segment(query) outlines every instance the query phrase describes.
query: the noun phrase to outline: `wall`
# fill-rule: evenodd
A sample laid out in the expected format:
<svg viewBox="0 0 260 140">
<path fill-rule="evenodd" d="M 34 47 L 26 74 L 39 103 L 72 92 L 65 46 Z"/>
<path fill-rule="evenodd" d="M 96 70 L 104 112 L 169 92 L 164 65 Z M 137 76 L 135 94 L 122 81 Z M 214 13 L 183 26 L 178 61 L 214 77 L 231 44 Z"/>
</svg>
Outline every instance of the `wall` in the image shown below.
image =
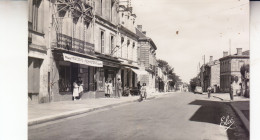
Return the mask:
<svg viewBox="0 0 260 140">
<path fill-rule="evenodd" d="M 210 82 L 212 87 L 216 85 L 219 86 L 220 86 L 220 64 L 214 64 L 216 65 L 212 65 L 211 68 L 211 82 Z"/>
<path fill-rule="evenodd" d="M 43 60 L 42 64 L 40 68 L 40 86 L 38 98 L 38 102 L 41 103 L 49 102 L 48 82 L 48 76 L 50 60 L 50 53 L 51 53 L 49 40 L 50 36 L 49 28 L 50 26 L 51 21 L 50 20 L 51 15 L 49 7 L 49 1 L 46 1 L 42 0 L 38 11 L 39 15 L 38 18 L 38 28 L 37 32 L 42 33 L 45 35 L 41 35 L 37 33 L 32 33 L 32 43 L 28 45 L 31 46 L 31 45 L 35 46 L 38 46 L 38 48 L 44 48 L 45 51 L 39 51 L 34 49 L 30 49 L 30 47 L 29 46 L 28 52 L 28 56 L 34 58 L 39 58 Z"/>
</svg>

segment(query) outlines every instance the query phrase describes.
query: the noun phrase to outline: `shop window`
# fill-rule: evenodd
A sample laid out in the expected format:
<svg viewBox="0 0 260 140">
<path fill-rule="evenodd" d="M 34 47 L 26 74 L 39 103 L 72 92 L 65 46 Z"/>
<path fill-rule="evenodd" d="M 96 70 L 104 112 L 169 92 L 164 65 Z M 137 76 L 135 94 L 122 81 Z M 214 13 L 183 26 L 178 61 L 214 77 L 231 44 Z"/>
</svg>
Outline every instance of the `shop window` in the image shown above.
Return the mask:
<svg viewBox="0 0 260 140">
<path fill-rule="evenodd" d="M 72 86 L 71 75 L 70 76 L 71 71 L 70 66 L 60 66 L 59 71 L 59 91 L 62 92 L 67 92 L 72 91 L 72 87 L 70 86 Z"/>
<path fill-rule="evenodd" d="M 105 69 L 101 68 L 100 69 L 99 68 L 97 72 L 99 76 L 97 80 L 98 87 L 97 85 L 98 89 L 98 90 L 103 91 L 104 89 L 104 70 Z"/>
</svg>

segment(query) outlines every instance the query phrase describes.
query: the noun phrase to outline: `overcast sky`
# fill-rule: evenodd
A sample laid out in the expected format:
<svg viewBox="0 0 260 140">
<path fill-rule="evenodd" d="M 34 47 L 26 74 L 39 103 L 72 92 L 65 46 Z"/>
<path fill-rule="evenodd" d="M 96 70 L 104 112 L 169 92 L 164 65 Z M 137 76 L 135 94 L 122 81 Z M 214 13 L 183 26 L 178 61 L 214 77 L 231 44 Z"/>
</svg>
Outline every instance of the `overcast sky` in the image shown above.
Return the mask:
<svg viewBox="0 0 260 140">
<path fill-rule="evenodd" d="M 203 65 L 203 56 L 204 54 L 207 62 L 212 54 L 214 60 L 223 57 L 223 51 L 229 51 L 229 44 L 231 44 L 231 54 L 236 53 L 236 48 L 243 48 L 243 51 L 249 49 L 249 0 L 132 0 L 133 11 L 137 16 L 137 23 L 143 25 L 143 29 L 147 31 L 147 35 L 152 38 L 157 46 L 157 58 L 165 60 L 175 69 L 175 73 L 185 82 L 189 82 L 191 78 L 195 77 L 198 72 L 198 64 Z M 177 36 L 176 31 L 180 31 Z"/>
</svg>

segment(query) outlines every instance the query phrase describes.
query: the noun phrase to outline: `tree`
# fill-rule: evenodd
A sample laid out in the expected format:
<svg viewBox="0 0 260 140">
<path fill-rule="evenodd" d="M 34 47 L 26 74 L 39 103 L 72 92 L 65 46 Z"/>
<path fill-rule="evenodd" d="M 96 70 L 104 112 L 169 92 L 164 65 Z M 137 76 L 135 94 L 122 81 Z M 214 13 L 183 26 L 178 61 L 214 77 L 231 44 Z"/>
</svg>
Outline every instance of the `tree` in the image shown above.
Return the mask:
<svg viewBox="0 0 260 140">
<path fill-rule="evenodd" d="M 164 74 L 166 74 L 168 78 L 168 79 L 172 80 L 169 82 L 169 86 L 172 88 L 177 84 L 175 83 L 181 82 L 181 80 L 178 75 L 177 76 L 174 72 L 174 68 L 173 68 L 164 60 L 159 60 L 161 59 L 157 60 L 158 64 L 158 67 L 162 69 Z"/>
<path fill-rule="evenodd" d="M 198 76 L 195 77 L 190 80 L 190 87 L 191 91 L 194 91 L 196 86 L 200 85 L 199 84 L 199 80 Z"/>
<path fill-rule="evenodd" d="M 243 65 L 240 69 L 241 77 L 245 90 L 244 88 L 242 91 L 245 97 L 249 97 L 250 93 L 248 83 L 249 85 L 249 78 L 250 80 L 249 74 L 250 70 L 250 66 L 248 63 L 247 65 Z"/>
</svg>

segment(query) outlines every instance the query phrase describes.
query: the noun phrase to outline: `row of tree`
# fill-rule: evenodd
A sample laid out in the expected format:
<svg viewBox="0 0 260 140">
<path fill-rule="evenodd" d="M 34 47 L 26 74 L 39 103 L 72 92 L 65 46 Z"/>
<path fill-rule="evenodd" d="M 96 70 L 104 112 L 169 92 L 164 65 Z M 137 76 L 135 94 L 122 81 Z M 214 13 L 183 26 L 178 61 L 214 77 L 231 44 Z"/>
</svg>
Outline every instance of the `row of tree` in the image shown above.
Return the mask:
<svg viewBox="0 0 260 140">
<path fill-rule="evenodd" d="M 157 60 L 158 64 L 158 67 L 161 68 L 164 74 L 167 75 L 168 79 L 170 80 L 169 83 L 170 88 L 174 89 L 172 88 L 175 87 L 173 86 L 178 87 L 178 84 L 181 83 L 182 80 L 180 78 L 175 72 L 174 74 L 174 68 L 169 65 L 169 63 L 164 60 L 159 59 Z"/>
</svg>

